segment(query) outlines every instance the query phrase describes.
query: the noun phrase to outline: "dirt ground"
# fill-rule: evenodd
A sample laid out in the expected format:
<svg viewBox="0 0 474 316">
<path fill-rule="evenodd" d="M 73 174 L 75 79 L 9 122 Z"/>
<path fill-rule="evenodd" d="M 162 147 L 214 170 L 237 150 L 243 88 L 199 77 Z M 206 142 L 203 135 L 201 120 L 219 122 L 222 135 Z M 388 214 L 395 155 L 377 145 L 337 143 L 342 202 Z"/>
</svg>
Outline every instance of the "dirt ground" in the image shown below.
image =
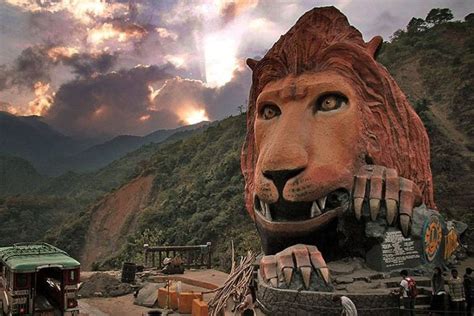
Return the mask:
<svg viewBox="0 0 474 316">
<path fill-rule="evenodd" d="M 79 302 L 81 316 L 110 316 L 114 315 L 119 316 L 144 316 L 152 309 L 132 304 L 134 300 L 133 294 L 129 294 L 124 296 L 109 298 L 88 298 L 80 299 Z M 457 268 L 460 274 L 463 275 L 466 267 L 470 267 L 474 268 L 474 257 L 470 257 L 458 264 Z M 185 290 L 203 290 L 200 288 L 195 288 L 185 284 Z"/>
<path fill-rule="evenodd" d="M 132 304 L 134 300 L 133 293 L 128 295 L 111 298 L 93 298 L 79 299 L 81 316 L 105 316 L 109 315 L 124 316 L 136 316 L 147 315 L 148 311 L 152 310 L 152 309 Z"/>
</svg>

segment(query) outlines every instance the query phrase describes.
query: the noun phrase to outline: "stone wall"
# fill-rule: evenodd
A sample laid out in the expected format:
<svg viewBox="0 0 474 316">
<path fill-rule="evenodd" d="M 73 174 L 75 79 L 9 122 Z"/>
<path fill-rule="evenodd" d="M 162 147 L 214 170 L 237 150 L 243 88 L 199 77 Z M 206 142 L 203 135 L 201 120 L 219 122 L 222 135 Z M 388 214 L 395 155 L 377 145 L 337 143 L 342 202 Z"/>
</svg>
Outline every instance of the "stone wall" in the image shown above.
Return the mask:
<svg viewBox="0 0 474 316">
<path fill-rule="evenodd" d="M 271 315 L 341 315 L 341 308 L 336 305 L 338 304 L 333 302 L 334 295 L 344 295 L 350 297 L 357 307 L 359 316 L 369 315 L 374 316 L 376 312 L 376 316 L 392 316 L 399 315 L 399 297 L 385 293 L 375 294 L 377 293 L 352 293 L 348 294 L 335 292 L 331 293 L 325 292 L 299 291 L 284 289 L 278 289 L 267 286 L 264 282 L 259 282 L 257 294 L 258 299 L 264 306 L 266 314 Z"/>
</svg>

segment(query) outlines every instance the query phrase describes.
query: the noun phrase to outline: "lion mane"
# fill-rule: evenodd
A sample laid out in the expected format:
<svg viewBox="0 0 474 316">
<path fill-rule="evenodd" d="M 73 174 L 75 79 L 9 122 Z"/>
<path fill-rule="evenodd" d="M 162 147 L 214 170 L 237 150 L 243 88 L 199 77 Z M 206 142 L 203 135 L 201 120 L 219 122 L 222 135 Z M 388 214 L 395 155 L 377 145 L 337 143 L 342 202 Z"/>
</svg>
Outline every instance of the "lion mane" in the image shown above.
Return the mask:
<svg viewBox="0 0 474 316">
<path fill-rule="evenodd" d="M 366 43 L 357 29 L 350 25 L 346 17 L 334 7 L 313 8 L 304 14 L 288 32 L 279 39 L 260 61 L 248 59 L 247 64 L 253 70 L 247 115 L 247 133 L 241 156 L 241 167 L 245 180 L 246 207 L 250 215 L 254 218 L 253 201 L 254 179 L 255 167 L 258 153 L 255 146 L 254 123 L 256 115 L 256 99 L 267 83 L 292 75 L 329 70 L 335 71 L 351 81 L 358 92 L 365 102 L 358 105 L 363 117 L 364 130 L 360 140 L 366 148 L 365 159 L 366 163 L 381 165 L 396 169 L 400 175 L 415 182 L 422 192 L 424 203 L 430 208 L 435 209 L 430 161 L 429 139 L 422 122 L 395 81 L 384 67 L 375 60 L 376 54 L 382 43 L 382 38 L 378 36 Z"/>
</svg>

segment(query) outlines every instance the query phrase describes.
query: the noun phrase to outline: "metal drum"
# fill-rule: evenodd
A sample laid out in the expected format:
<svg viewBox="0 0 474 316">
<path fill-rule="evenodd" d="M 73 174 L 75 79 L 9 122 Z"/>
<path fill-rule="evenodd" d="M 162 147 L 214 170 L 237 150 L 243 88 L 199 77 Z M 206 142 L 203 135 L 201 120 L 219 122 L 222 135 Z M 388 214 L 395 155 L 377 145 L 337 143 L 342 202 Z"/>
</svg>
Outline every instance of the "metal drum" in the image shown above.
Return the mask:
<svg viewBox="0 0 474 316">
<path fill-rule="evenodd" d="M 137 267 L 135 263 L 132 263 L 124 262 L 122 266 L 122 270 L 121 281 L 123 283 L 134 283 L 135 281 L 135 277 L 137 269 Z"/>
</svg>

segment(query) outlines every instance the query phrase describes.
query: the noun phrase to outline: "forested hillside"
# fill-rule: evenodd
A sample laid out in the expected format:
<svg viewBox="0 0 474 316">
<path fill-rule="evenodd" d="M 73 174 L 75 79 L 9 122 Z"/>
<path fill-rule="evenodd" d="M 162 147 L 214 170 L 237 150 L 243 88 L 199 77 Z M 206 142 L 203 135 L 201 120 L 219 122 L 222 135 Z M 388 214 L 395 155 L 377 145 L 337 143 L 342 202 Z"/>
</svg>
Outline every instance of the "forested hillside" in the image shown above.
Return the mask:
<svg viewBox="0 0 474 316">
<path fill-rule="evenodd" d="M 63 175 L 51 178 L 40 175 L 29 162 L 20 158 L 9 156 L 0 156 L 0 224 L 0 246 L 7 245 L 17 242 L 45 240 L 54 241 L 54 237 L 65 227 L 72 225 L 97 201 L 109 192 L 114 190 L 139 175 L 145 166 L 147 161 L 163 146 L 188 137 L 196 133 L 200 133 L 203 129 L 188 131 L 182 131 L 174 134 L 160 144 L 152 143 L 124 156 L 96 172 L 82 173 L 69 172 Z M 80 235 L 63 236 L 67 241 L 68 247 L 74 255 L 79 256 L 81 248 L 76 240 L 80 240 L 84 237 Z"/>
<path fill-rule="evenodd" d="M 125 239 L 121 249 L 117 249 L 112 256 L 98 261 L 94 266 L 119 266 L 123 260 L 131 260 L 141 255 L 143 243 L 182 244 L 200 244 L 210 241 L 215 245 L 216 263 L 224 266 L 228 265 L 230 257 L 222 254 L 228 252 L 231 238 L 240 252 L 246 249 L 259 249 L 259 244 L 254 227 L 244 208 L 243 191 L 244 184 L 240 171 L 240 150 L 245 134 L 245 115 L 225 119 L 201 133 L 184 140 L 176 142 L 157 150 L 153 157 L 143 169 L 142 173 L 138 178 L 153 176 L 152 188 L 145 206 L 136 205 L 134 212 L 130 214 L 128 201 L 113 204 L 114 211 L 128 217 L 127 224 L 136 223 L 136 232 Z M 74 222 L 69 223 L 50 240 L 71 253 L 77 253 L 77 246 L 89 248 L 88 239 L 89 226 L 98 218 L 104 219 L 103 214 L 110 211 L 109 195 Z M 120 199 L 120 195 L 129 195 L 129 185 L 125 186 L 114 191 L 112 200 Z M 107 231 L 127 229 L 123 226 L 108 227 Z M 101 230 L 93 230 L 94 235 L 101 234 Z M 71 238 L 75 239 L 74 244 L 70 243 Z M 115 197 L 115 191 L 119 196 Z"/>
<path fill-rule="evenodd" d="M 436 203 L 440 211 L 448 215 L 457 217 L 473 223 L 474 206 L 472 202 L 474 198 L 474 152 L 474 15 L 470 14 L 464 22 L 458 21 L 448 22 L 453 16 L 447 11 L 433 9 L 425 19 L 413 18 L 409 23 L 406 31 L 397 31 L 390 43 L 385 43 L 378 60 L 387 67 L 408 97 L 423 121 L 429 133 L 431 144 L 431 164 L 434 177 Z"/>
</svg>

